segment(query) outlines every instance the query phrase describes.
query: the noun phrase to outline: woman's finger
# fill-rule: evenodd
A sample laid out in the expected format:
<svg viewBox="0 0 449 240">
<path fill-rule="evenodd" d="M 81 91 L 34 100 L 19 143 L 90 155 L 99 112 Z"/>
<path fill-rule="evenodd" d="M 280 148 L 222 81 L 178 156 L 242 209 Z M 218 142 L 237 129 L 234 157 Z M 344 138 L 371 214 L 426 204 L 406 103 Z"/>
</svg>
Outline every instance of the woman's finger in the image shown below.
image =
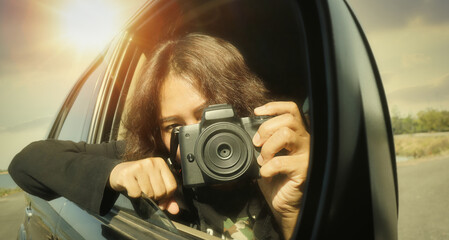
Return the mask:
<svg viewBox="0 0 449 240">
<path fill-rule="evenodd" d="M 148 173 L 150 178 L 151 183 L 154 193 L 154 198 L 155 200 L 159 200 L 165 197 L 167 193 L 165 184 L 163 179 L 161 175 L 160 169 L 156 169 Z"/>
<path fill-rule="evenodd" d="M 175 178 L 173 174 L 163 159 L 160 159 L 158 162 L 160 173 L 164 183 L 166 194 L 167 196 L 171 196 L 175 191 L 177 187 L 177 183 Z"/>
<path fill-rule="evenodd" d="M 279 174 L 285 174 L 293 180 L 301 181 L 305 179 L 306 177 L 308 165 L 308 155 L 295 155 L 293 156 L 278 156 L 265 163 L 260 169 L 260 173 L 262 178 L 271 178 Z"/>
<path fill-rule="evenodd" d="M 289 154 L 295 154 L 297 150 L 301 147 L 301 142 L 298 135 L 294 131 L 287 127 L 283 127 L 275 132 L 263 145 L 261 149 L 261 152 L 257 160 L 259 165 L 263 165 L 265 162 L 269 161 L 279 152 L 283 149 L 285 149 L 291 153 Z"/>
<path fill-rule="evenodd" d="M 299 120 L 289 113 L 287 113 L 274 117 L 268 120 L 261 124 L 257 132 L 253 138 L 253 144 L 256 146 L 262 146 L 268 138 L 270 138 L 275 132 L 281 128 L 286 127 L 291 129 L 296 132 L 300 133 L 305 131 L 305 129 L 300 120 Z"/>
<path fill-rule="evenodd" d="M 135 198 L 140 197 L 142 192 L 140 187 L 136 179 L 134 178 L 129 178 L 131 179 L 127 179 L 124 184 L 124 188 L 126 189 L 127 195 L 133 198 Z"/>
<path fill-rule="evenodd" d="M 179 213 L 179 206 L 176 201 L 172 198 L 168 198 L 168 199 L 161 200 L 158 204 L 158 205 L 161 210 L 166 210 L 170 213 L 174 215 L 177 215 L 175 214 Z"/>
<path fill-rule="evenodd" d="M 113 189 L 117 191 L 121 191 L 126 190 L 130 197 L 139 197 L 143 193 L 150 198 L 155 200 L 159 200 L 173 194 L 177 186 L 176 181 L 170 170 L 165 162 L 162 158 L 148 158 L 140 160 L 120 163 L 113 169 L 110 175 L 110 184 Z"/>
<path fill-rule="evenodd" d="M 142 192 L 146 194 L 149 198 L 154 198 L 154 193 L 152 185 L 150 181 L 150 179 L 146 171 L 142 169 L 139 169 L 136 173 L 136 180 L 138 184 L 141 191 Z"/>
<path fill-rule="evenodd" d="M 271 115 L 269 116 L 275 115 L 279 115 L 287 113 L 291 114 L 295 117 L 301 120 L 302 120 L 301 117 L 298 106 L 294 102 L 288 101 L 282 102 L 284 101 L 280 101 L 276 102 L 270 102 L 262 106 L 255 109 L 254 112 L 257 116 L 264 115 Z"/>
<path fill-rule="evenodd" d="M 172 214 L 174 215 L 178 213 L 179 213 L 179 206 L 176 201 L 172 199 L 172 200 L 169 201 L 166 207 L 167 211 Z"/>
</svg>

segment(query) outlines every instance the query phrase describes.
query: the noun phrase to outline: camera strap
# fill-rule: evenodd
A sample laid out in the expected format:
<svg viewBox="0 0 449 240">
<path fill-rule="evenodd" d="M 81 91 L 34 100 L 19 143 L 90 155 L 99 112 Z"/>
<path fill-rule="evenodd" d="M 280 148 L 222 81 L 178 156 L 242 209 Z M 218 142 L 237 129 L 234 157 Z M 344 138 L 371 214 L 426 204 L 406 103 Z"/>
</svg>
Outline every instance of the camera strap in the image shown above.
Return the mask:
<svg viewBox="0 0 449 240">
<path fill-rule="evenodd" d="M 170 142 L 170 156 L 167 160 L 167 163 L 170 169 L 174 174 L 175 176 L 179 176 L 181 173 L 181 168 L 179 164 L 176 160 L 177 152 L 179 144 L 178 135 L 179 137 L 179 131 L 180 127 L 177 127 L 172 130 Z"/>
</svg>

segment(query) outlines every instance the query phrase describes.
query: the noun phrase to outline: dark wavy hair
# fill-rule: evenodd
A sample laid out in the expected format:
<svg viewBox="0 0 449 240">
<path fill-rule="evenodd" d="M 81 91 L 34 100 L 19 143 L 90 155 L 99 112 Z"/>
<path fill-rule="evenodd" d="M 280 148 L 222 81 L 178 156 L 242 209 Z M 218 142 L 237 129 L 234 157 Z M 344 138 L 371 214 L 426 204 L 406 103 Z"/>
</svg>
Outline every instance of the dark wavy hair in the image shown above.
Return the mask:
<svg viewBox="0 0 449 240">
<path fill-rule="evenodd" d="M 233 105 L 238 117 L 253 115 L 253 109 L 270 101 L 267 90 L 260 79 L 248 68 L 241 53 L 230 43 L 222 39 L 198 33 L 191 33 L 179 39 L 166 41 L 157 46 L 151 54 L 152 56 L 144 68 L 144 72 L 139 80 L 136 90 L 130 101 L 124 124 L 126 131 L 125 139 L 127 143 L 124 158 L 128 160 L 134 160 L 152 156 L 166 157 L 168 152 L 163 143 L 160 130 L 160 92 L 163 81 L 171 74 L 187 81 L 197 88 L 209 104 L 226 103 Z"/>
</svg>

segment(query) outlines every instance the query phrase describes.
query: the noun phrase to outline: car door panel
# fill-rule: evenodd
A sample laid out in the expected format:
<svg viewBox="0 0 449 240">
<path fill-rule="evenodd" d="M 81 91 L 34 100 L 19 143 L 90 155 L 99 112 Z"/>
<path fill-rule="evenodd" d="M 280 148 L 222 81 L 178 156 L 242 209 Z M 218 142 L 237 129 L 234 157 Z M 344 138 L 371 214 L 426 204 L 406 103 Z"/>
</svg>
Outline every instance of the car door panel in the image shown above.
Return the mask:
<svg viewBox="0 0 449 240">
<path fill-rule="evenodd" d="M 54 236 L 55 230 L 60 219 L 58 214 L 64 205 L 66 200 L 62 198 L 58 198 L 51 201 L 46 201 L 38 197 L 31 195 L 27 194 L 25 195 L 26 203 L 25 216 L 25 220 L 23 226 L 23 230 L 21 233 L 23 238 L 28 239 L 32 238 L 37 239 L 48 239 Z"/>
</svg>

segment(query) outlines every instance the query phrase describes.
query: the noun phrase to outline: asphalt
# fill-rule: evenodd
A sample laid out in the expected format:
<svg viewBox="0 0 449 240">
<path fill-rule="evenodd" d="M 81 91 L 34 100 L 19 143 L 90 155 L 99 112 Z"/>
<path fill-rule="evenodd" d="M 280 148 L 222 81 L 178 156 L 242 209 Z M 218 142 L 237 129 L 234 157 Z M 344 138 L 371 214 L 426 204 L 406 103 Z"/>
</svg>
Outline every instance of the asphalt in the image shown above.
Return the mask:
<svg viewBox="0 0 449 240">
<path fill-rule="evenodd" d="M 25 200 L 23 191 L 9 195 L 5 197 L 0 197 L 0 239 L 4 239 L 6 240 L 13 239 L 17 239 L 17 234 L 20 226 L 24 219 L 25 215 Z"/>
<path fill-rule="evenodd" d="M 399 215 L 398 232 L 399 240 L 422 240 L 420 239 L 432 240 L 449 239 L 449 156 L 445 156 L 427 160 L 410 160 L 398 165 L 399 201 Z"/>
</svg>

